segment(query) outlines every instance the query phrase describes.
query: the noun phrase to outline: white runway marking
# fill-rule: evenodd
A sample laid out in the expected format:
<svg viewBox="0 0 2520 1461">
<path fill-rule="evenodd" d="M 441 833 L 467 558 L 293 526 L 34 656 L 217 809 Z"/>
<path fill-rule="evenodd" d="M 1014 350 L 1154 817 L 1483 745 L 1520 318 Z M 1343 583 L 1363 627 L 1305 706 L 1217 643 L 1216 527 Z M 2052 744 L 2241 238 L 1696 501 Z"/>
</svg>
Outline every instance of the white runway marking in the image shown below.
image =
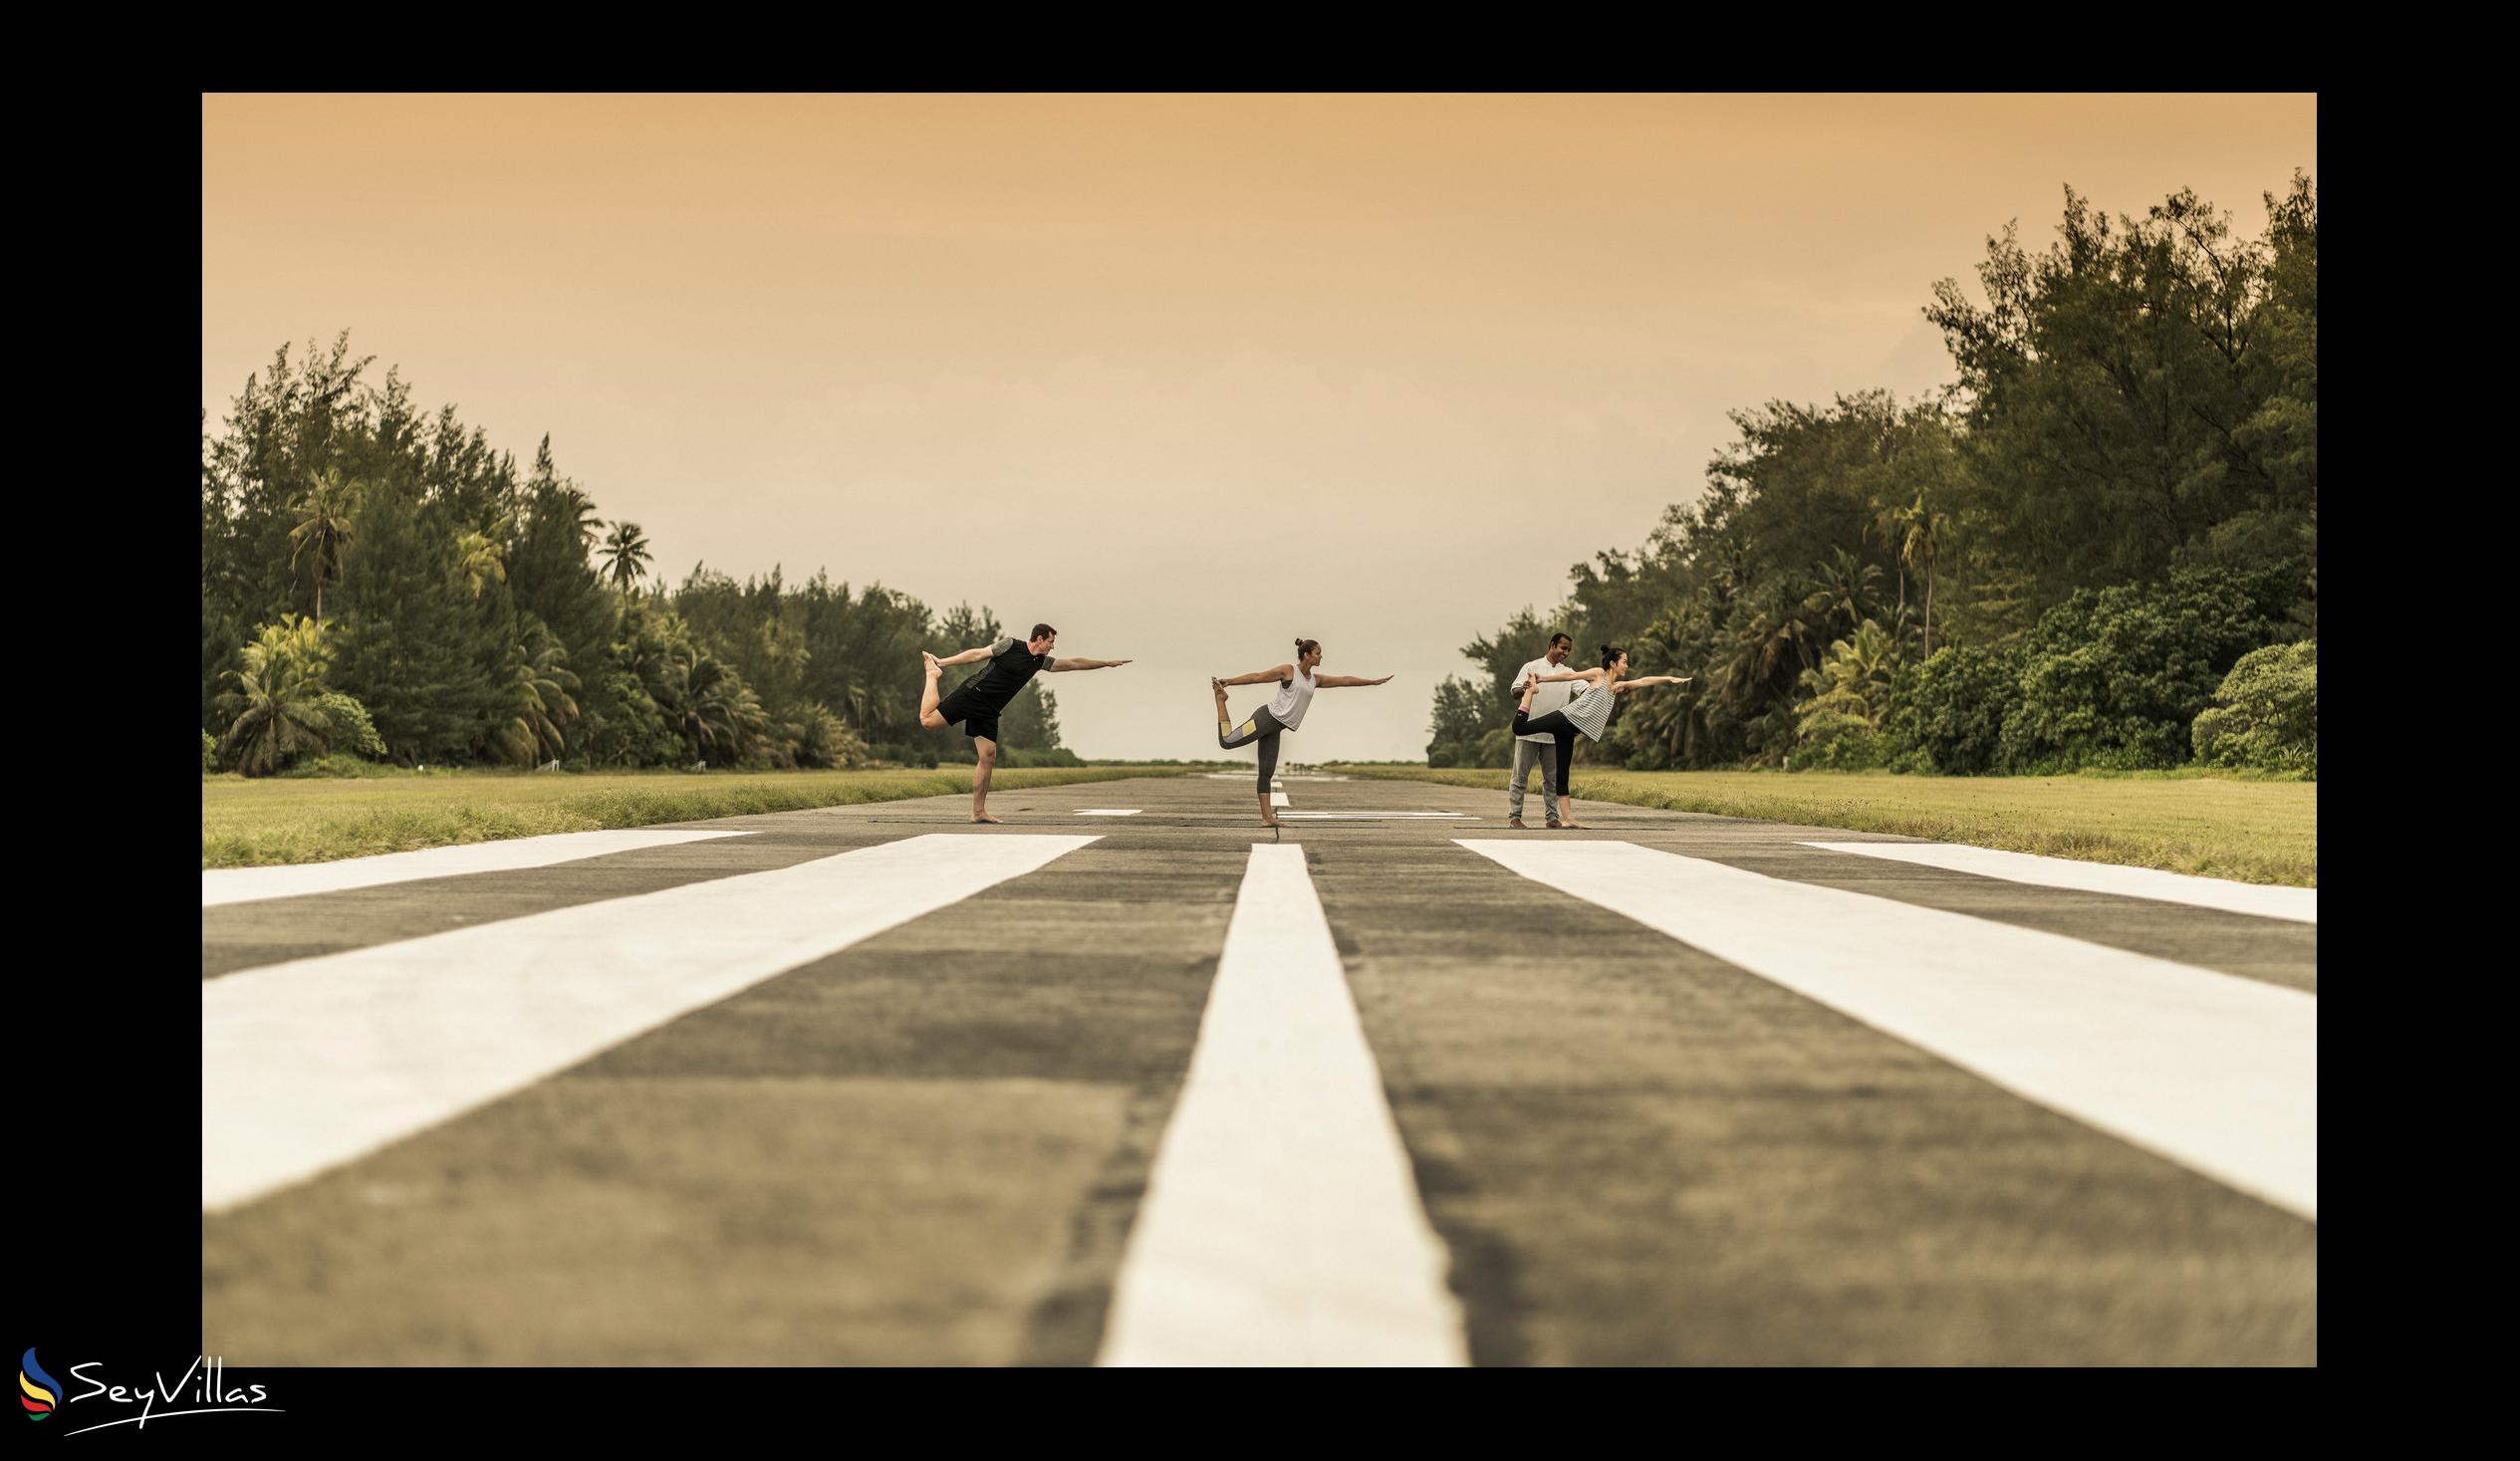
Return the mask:
<svg viewBox="0 0 2520 1461">
<path fill-rule="evenodd" d="M 202 1196 L 205 1211 L 245 1203 L 504 1096 L 693 1010 L 1043 865 L 1098 839 L 1094 837 L 926 835 L 798 864 L 505 920 L 392 944 L 242 971 L 202 985 Z"/>
<path fill-rule="evenodd" d="M 1084 816 L 1119 817 L 1140 815 L 1141 809 L 1087 809 L 1078 811 L 1075 815 Z"/>
<path fill-rule="evenodd" d="M 1328 812 L 1311 811 L 1289 811 L 1283 815 L 1286 819 L 1336 820 L 1434 819 L 1463 819 L 1475 816 L 1471 814 L 1414 811 L 1406 812 L 1347 811 Z"/>
<path fill-rule="evenodd" d="M 652 847 L 749 835 L 750 831 L 689 831 L 633 829 L 551 835 L 438 848 L 317 863 L 202 870 L 202 906 L 284 897 L 434 877 L 538 867 Z"/>
<path fill-rule="evenodd" d="M 1447 1255 L 1424 1213 L 1300 846 L 1253 847 L 1185 1081 L 1157 1154 L 1116 1286 L 1100 1363 L 1108 1365 L 1458 1365 L 1467 1361 L 1459 1306 L 1446 1287 Z"/>
<path fill-rule="evenodd" d="M 1967 1069 L 2017 1094 L 2305 1217 L 2317 1217 L 2317 999 L 2310 994 L 2048 933 L 1875 896 L 1804 884 L 1628 844 L 1455 840 L 1512 870 L 1632 918 Z"/>
<path fill-rule="evenodd" d="M 1282 791 L 1272 791 L 1271 796 L 1271 803 L 1274 808 L 1283 808 L 1291 805 L 1288 794 Z"/>
<path fill-rule="evenodd" d="M 2312 923 L 2317 923 L 2317 889 L 2256 884 L 2151 869 L 1936 843 L 1809 842 L 1803 846 L 1939 867 L 2018 882 L 2097 891 Z"/>
</svg>

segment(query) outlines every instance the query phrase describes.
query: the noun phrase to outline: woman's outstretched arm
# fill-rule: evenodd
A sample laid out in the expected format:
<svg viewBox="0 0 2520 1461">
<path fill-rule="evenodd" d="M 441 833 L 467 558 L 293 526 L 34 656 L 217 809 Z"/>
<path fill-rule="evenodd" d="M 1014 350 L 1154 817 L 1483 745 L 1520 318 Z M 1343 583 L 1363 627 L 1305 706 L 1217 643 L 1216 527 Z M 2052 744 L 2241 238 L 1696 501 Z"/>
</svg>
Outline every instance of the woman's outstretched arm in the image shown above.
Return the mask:
<svg viewBox="0 0 2520 1461">
<path fill-rule="evenodd" d="M 1369 678 L 1352 676 L 1326 675 L 1318 678 L 1316 683 L 1318 688 L 1377 686 L 1386 683 L 1393 676 L 1387 675 L 1378 678 Z"/>
<path fill-rule="evenodd" d="M 986 645 L 967 649 L 949 657 L 938 658 L 937 662 L 944 666 L 953 666 L 980 661 L 991 657 L 993 646 Z"/>
<path fill-rule="evenodd" d="M 1535 675 L 1530 678 L 1536 683 L 1578 680 L 1598 680 L 1606 674 L 1606 670 L 1599 668 Z"/>
<path fill-rule="evenodd" d="M 1216 682 L 1225 686 L 1239 686 L 1282 681 L 1291 677 L 1294 671 L 1292 664 L 1281 664 L 1268 670 L 1222 679 Z"/>
<path fill-rule="evenodd" d="M 1637 687 L 1685 683 L 1694 677 L 1661 675 L 1636 678 L 1617 682 L 1611 686 L 1614 693 Z"/>
</svg>

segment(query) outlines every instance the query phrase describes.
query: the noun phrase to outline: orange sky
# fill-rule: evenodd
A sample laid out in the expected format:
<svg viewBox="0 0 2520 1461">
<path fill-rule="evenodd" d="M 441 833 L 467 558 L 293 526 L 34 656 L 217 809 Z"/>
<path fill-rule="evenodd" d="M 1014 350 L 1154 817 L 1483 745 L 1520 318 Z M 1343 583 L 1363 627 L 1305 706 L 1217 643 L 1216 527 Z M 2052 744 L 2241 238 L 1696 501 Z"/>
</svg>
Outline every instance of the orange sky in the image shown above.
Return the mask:
<svg viewBox="0 0 2520 1461">
<path fill-rule="evenodd" d="M 938 606 L 985 602 L 1010 623 L 1057 622 L 1064 652 L 1137 662 L 1056 681 L 1067 743 L 1090 757 L 1214 755 L 1208 678 L 1278 663 L 1299 633 L 1323 639 L 1329 671 L 1396 677 L 1324 700 L 1288 745 L 1290 761 L 1420 756 L 1433 683 L 1466 667 L 1457 647 L 1526 604 L 1553 605 L 1572 561 L 1640 542 L 1667 502 L 1693 497 L 1734 407 L 1885 385 L 1910 395 L 1951 373 L 1920 309 L 1938 277 L 1972 278 L 1986 236 L 2016 217 L 2032 246 L 2051 238 L 2066 182 L 2116 214 L 2189 185 L 2257 231 L 2262 193 L 2317 165 L 2315 96 L 1180 96 L 204 97 L 203 400 L 214 420 L 278 346 L 351 329 L 353 345 L 528 461 L 542 433 L 606 516 L 640 522 L 672 582 L 693 566 L 888 583 Z"/>
</svg>

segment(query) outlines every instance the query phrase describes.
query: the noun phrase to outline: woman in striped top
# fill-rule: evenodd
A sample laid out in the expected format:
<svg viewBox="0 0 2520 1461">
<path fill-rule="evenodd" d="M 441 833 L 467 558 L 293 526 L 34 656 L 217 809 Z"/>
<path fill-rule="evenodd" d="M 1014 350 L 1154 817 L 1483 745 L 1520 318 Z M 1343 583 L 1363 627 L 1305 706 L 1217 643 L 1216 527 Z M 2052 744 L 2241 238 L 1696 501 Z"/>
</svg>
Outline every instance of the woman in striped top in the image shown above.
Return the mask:
<svg viewBox="0 0 2520 1461">
<path fill-rule="evenodd" d="M 1278 828 L 1271 788 L 1282 734 L 1299 728 L 1316 688 L 1378 686 L 1387 682 L 1392 676 L 1374 678 L 1316 674 L 1323 653 L 1319 640 L 1297 637 L 1295 659 L 1263 671 L 1227 678 L 1211 677 L 1220 749 L 1234 749 L 1257 742 L 1258 748 L 1258 798 L 1263 827 Z M 1227 705 L 1226 687 L 1272 682 L 1280 684 L 1278 695 L 1238 727 L 1232 723 Z"/>
<path fill-rule="evenodd" d="M 1648 676 L 1625 680 L 1630 658 L 1622 648 L 1606 645 L 1602 647 L 1602 666 L 1596 669 L 1529 676 L 1513 722 L 1514 735 L 1543 734 L 1553 737 L 1557 760 L 1561 826 L 1580 830 L 1583 825 L 1573 820 L 1569 782 L 1574 739 L 1578 732 L 1598 742 L 1604 733 L 1616 696 L 1641 686 L 1685 683 L 1690 677 Z M 1562 709 L 1533 718 L 1529 711 L 1538 683 L 1587 680 L 1585 688 Z"/>
</svg>

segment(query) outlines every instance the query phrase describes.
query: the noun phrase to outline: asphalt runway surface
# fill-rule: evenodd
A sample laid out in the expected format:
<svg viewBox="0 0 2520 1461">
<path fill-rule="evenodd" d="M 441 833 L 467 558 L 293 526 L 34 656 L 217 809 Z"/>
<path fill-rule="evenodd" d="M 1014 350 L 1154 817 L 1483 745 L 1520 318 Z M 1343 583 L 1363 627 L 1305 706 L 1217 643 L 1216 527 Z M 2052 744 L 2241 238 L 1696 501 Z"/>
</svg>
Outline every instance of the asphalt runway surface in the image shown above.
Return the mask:
<svg viewBox="0 0 2520 1461">
<path fill-rule="evenodd" d="M 203 1343 L 233 1364 L 2293 1364 L 2317 1362 L 2315 895 L 2134 877 L 1832 830 L 1579 802 L 1580 832 L 1508 829 L 1501 793 L 1417 783 L 1282 777 L 1284 830 L 1262 830 L 1248 779 L 1154 778 L 998 794 L 999 828 L 969 825 L 962 796 L 734 819 L 205 878 Z"/>
</svg>

